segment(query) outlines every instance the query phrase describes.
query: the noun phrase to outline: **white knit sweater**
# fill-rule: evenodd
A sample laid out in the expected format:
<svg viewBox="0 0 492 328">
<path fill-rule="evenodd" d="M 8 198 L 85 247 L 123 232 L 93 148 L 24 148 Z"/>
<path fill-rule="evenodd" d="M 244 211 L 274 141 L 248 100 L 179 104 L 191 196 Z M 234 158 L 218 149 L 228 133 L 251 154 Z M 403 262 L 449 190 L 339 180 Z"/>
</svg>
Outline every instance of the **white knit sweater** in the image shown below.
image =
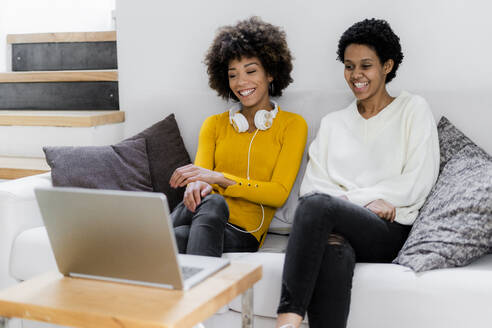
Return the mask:
<svg viewBox="0 0 492 328">
<path fill-rule="evenodd" d="M 396 222 L 408 225 L 412 224 L 437 178 L 439 169 L 439 147 L 436 124 L 428 104 L 422 97 L 403 92 L 375 116 L 368 119 L 363 118 L 357 110 L 356 101 L 346 108 L 326 115 L 321 122 L 319 132 L 309 148 L 309 160 L 300 191 L 301 196 L 311 192 L 321 192 L 336 196 L 345 195 L 353 203 L 363 206 L 377 199 L 383 199 L 396 207 Z"/>
</svg>

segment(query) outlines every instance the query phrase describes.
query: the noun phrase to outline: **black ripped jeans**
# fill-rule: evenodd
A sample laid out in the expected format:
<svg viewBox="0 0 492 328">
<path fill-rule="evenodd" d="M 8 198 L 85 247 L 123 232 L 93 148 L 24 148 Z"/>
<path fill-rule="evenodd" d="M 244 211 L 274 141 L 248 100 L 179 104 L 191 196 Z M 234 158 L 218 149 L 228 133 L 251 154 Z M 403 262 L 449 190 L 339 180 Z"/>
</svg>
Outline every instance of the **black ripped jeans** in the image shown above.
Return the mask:
<svg viewBox="0 0 492 328">
<path fill-rule="evenodd" d="M 310 328 L 323 327 L 339 328 L 346 327 L 349 311 L 353 273 L 356 262 L 391 262 L 396 256 L 407 237 L 410 227 L 396 222 L 390 222 L 381 218 L 369 210 L 340 198 L 318 193 L 309 195 L 301 198 L 295 213 L 294 223 L 287 247 L 283 272 L 281 296 L 278 313 L 292 312 L 304 316 L 307 311 Z M 331 233 L 344 237 L 341 242 L 328 242 Z"/>
<path fill-rule="evenodd" d="M 218 257 L 224 252 L 257 252 L 259 245 L 258 240 L 251 234 L 238 231 L 226 224 L 229 218 L 229 211 L 228 206 L 223 196 L 216 194 L 210 194 L 203 198 L 201 202 L 197 207 L 194 213 L 188 210 L 182 201 L 174 210 L 171 215 L 178 249 L 180 253 Z"/>
</svg>

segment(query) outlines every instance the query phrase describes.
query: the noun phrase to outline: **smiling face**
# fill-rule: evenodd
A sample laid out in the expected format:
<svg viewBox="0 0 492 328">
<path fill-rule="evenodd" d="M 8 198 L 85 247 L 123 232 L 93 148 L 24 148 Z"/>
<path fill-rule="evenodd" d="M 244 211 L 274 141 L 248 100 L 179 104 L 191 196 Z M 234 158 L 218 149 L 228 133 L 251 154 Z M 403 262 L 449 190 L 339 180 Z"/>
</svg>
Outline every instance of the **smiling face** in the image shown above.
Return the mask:
<svg viewBox="0 0 492 328">
<path fill-rule="evenodd" d="M 385 85 L 386 75 L 390 72 L 393 67 L 393 60 L 389 60 L 382 64 L 379 59 L 375 51 L 366 45 L 356 44 L 351 44 L 345 48 L 344 59 L 344 63 L 345 67 L 344 74 L 346 80 L 349 86 L 358 100 L 368 100 L 372 98 L 381 96 L 386 93 Z"/>
<path fill-rule="evenodd" d="M 270 103 L 268 91 L 269 83 L 273 81 L 273 78 L 267 74 L 260 60 L 256 57 L 247 58 L 243 57 L 239 60 L 230 60 L 228 70 L 229 86 L 232 91 L 240 101 L 244 109 L 265 109 L 270 108 Z"/>
</svg>

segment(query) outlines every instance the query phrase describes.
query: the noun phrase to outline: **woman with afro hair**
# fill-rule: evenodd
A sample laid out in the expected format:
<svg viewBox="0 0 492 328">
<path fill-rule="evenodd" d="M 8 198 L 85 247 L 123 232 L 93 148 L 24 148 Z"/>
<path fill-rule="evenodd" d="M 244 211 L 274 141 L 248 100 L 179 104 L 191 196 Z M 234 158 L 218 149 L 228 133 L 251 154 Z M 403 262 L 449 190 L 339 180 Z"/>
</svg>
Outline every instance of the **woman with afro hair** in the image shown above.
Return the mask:
<svg viewBox="0 0 492 328">
<path fill-rule="evenodd" d="M 386 86 L 395 76 L 403 57 L 399 40 L 385 20 L 367 19 L 353 25 L 342 34 L 338 46 L 338 58 L 344 65 L 344 78 L 356 98 L 347 108 L 330 113 L 323 118 L 317 135 L 309 148 L 309 162 L 301 185 L 300 198 L 287 248 L 283 272 L 281 297 L 278 312 L 277 327 L 298 327 L 307 311 L 310 327 L 324 327 L 337 328 L 346 327 L 349 311 L 353 272 L 356 262 L 392 262 L 405 240 L 413 222 L 437 178 L 439 166 L 439 149 L 436 126 L 429 106 L 423 98 L 404 91 L 396 97 L 389 96 Z"/>
<path fill-rule="evenodd" d="M 298 172 L 307 137 L 307 124 L 300 115 L 281 110 L 271 98 L 281 96 L 283 91 L 291 82 L 292 60 L 284 32 L 277 27 L 266 23 L 256 16 L 233 25 L 220 28 L 205 57 L 210 86 L 223 98 L 236 103 L 227 111 L 207 118 L 201 127 L 195 163 L 176 169 L 170 180 L 171 187 L 186 187 L 183 200 L 171 214 L 178 246 L 180 253 L 220 257 L 223 252 L 255 252 L 262 244 L 276 209 L 286 201 Z"/>
</svg>

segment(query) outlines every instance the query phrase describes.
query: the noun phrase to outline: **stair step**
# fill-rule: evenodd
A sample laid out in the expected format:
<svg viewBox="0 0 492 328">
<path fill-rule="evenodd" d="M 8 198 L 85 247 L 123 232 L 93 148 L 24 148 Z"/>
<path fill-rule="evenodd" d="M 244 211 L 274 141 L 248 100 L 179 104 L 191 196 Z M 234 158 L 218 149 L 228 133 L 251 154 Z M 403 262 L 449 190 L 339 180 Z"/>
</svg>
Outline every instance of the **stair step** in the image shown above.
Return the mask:
<svg viewBox="0 0 492 328">
<path fill-rule="evenodd" d="M 7 35 L 7 44 L 32 43 L 38 43 L 61 42 L 93 42 L 116 41 L 116 31 L 100 31 L 98 32 L 71 32 L 49 33 L 41 33 L 19 34 L 11 34 Z"/>
<path fill-rule="evenodd" d="M 118 81 L 118 70 L 92 70 L 90 71 L 58 71 L 14 72 L 0 73 L 0 83 L 19 83 L 42 82 L 79 82 L 112 81 Z"/>
<path fill-rule="evenodd" d="M 89 127 L 117 123 L 125 122 L 125 112 L 121 111 L 52 111 L 48 110 L 38 111 L 0 110 L 0 125 L 15 126 L 47 126 L 70 127 Z"/>
<path fill-rule="evenodd" d="M 7 36 L 7 42 L 12 45 L 12 71 L 38 71 L 69 70 L 117 69 L 116 31 L 106 31 L 104 32 L 79 32 L 57 33 L 13 34 Z"/>
<path fill-rule="evenodd" d="M 12 71 L 43 71 L 66 70 L 90 70 L 117 69 L 117 49 L 115 40 L 106 42 L 81 42 L 59 43 L 38 43 L 16 44 L 12 44 Z"/>
<path fill-rule="evenodd" d="M 13 110 L 119 110 L 118 86 L 118 82 L 104 82 L 54 82 L 32 83 L 0 83 L 0 109 Z"/>
<path fill-rule="evenodd" d="M 50 171 L 50 168 L 46 162 L 45 158 L 19 157 L 14 157 L 0 156 L 0 179 L 15 179 L 28 176 L 42 173 Z"/>
<path fill-rule="evenodd" d="M 94 70 L 92 71 L 62 71 L 18 72 L 0 73 L 0 109 L 13 110 L 114 110 L 119 109 L 118 85 L 118 72 L 114 70 Z"/>
</svg>

